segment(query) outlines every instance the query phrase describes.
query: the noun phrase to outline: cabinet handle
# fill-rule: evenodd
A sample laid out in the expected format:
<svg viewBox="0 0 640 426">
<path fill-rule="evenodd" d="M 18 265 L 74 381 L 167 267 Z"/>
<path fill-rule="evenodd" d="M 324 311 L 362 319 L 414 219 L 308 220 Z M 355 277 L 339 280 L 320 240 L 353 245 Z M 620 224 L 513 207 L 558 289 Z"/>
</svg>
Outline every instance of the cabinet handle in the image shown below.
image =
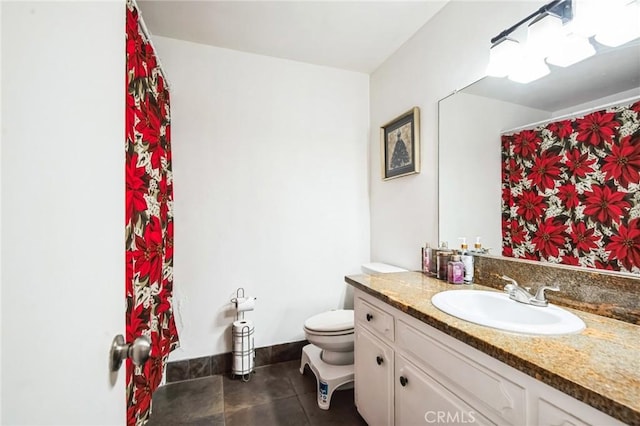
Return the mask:
<svg viewBox="0 0 640 426">
<path fill-rule="evenodd" d="M 373 315 L 369 313 L 367 313 L 366 316 L 367 321 L 371 321 L 373 319 Z"/>
<path fill-rule="evenodd" d="M 400 379 L 400 383 L 404 388 L 408 383 L 408 379 L 406 377 L 402 376 L 400 376 L 399 381 Z"/>
<path fill-rule="evenodd" d="M 380 365 L 382 364 L 384 360 L 383 359 L 381 356 L 377 356 L 376 359 L 377 364 Z"/>
</svg>

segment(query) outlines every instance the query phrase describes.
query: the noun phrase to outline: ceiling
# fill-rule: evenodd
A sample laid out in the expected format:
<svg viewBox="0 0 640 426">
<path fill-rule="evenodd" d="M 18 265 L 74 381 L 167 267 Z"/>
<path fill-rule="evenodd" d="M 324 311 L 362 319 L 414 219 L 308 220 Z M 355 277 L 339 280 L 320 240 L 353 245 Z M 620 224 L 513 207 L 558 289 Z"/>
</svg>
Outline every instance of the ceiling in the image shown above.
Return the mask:
<svg viewBox="0 0 640 426">
<path fill-rule="evenodd" d="M 190 1 L 138 0 L 138 4 L 150 34 L 242 51 L 371 74 L 375 70 L 446 4 L 448 0 L 408 1 L 238 1 Z"/>
</svg>

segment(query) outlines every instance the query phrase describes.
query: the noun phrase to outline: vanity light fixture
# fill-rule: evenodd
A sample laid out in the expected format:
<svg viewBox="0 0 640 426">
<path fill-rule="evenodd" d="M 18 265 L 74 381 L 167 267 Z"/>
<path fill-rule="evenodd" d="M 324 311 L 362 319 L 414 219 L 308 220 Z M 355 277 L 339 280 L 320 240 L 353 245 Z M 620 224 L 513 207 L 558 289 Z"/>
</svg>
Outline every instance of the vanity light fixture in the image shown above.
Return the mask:
<svg viewBox="0 0 640 426">
<path fill-rule="evenodd" d="M 606 46 L 616 47 L 640 37 L 640 0 L 554 0 L 491 39 L 490 59 L 486 74 L 496 77 L 506 77 L 520 83 L 527 83 L 548 75 L 550 70 L 547 64 L 563 67 L 570 66 L 595 54 L 596 50 L 589 38 L 594 36 L 596 42 Z M 526 40 L 518 40 L 513 33 L 528 22 Z"/>
<path fill-rule="evenodd" d="M 507 76 L 517 82 L 526 83 L 542 77 L 550 72 L 544 60 L 550 50 L 554 48 L 553 40 L 562 30 L 562 23 L 571 18 L 571 0 L 554 0 L 544 6 L 491 39 L 492 47 L 490 51 L 490 60 L 487 74 L 497 77 Z M 513 32 L 529 21 L 527 43 L 519 43 L 513 36 Z"/>
</svg>

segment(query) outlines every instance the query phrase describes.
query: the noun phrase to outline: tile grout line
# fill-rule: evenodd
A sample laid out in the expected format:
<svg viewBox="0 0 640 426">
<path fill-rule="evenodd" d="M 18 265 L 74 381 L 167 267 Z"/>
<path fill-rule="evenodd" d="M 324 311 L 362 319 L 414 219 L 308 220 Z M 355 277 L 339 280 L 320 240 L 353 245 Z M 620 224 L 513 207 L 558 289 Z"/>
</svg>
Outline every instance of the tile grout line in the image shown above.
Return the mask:
<svg viewBox="0 0 640 426">
<path fill-rule="evenodd" d="M 309 416 L 309 414 L 305 408 L 305 407 L 300 398 L 300 393 L 299 395 L 296 391 L 296 399 L 298 400 L 298 404 L 299 404 L 304 414 L 308 425 L 311 425 L 311 420 Z"/>
</svg>

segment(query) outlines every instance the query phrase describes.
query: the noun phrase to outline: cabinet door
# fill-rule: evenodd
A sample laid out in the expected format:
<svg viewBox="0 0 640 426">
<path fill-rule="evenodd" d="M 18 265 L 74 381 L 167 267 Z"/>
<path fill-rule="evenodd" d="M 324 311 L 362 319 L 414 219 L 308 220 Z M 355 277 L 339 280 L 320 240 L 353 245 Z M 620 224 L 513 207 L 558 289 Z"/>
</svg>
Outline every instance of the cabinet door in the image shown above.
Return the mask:
<svg viewBox="0 0 640 426">
<path fill-rule="evenodd" d="M 429 424 L 440 425 L 488 425 L 493 424 L 429 376 L 400 355 L 396 354 L 395 383 L 395 426 L 408 426 Z"/>
<path fill-rule="evenodd" d="M 393 426 L 393 375 L 394 371 L 393 362 L 393 352 L 391 348 L 367 331 L 357 326 L 355 334 L 355 400 L 358 411 L 365 420 L 369 426 Z"/>
<path fill-rule="evenodd" d="M 615 419 L 610 417 L 604 413 L 555 390 L 552 390 L 539 397 L 534 397 L 537 401 L 537 419 L 533 419 L 531 423 L 542 426 L 579 426 L 602 425 L 613 426 L 625 424 Z"/>
</svg>

